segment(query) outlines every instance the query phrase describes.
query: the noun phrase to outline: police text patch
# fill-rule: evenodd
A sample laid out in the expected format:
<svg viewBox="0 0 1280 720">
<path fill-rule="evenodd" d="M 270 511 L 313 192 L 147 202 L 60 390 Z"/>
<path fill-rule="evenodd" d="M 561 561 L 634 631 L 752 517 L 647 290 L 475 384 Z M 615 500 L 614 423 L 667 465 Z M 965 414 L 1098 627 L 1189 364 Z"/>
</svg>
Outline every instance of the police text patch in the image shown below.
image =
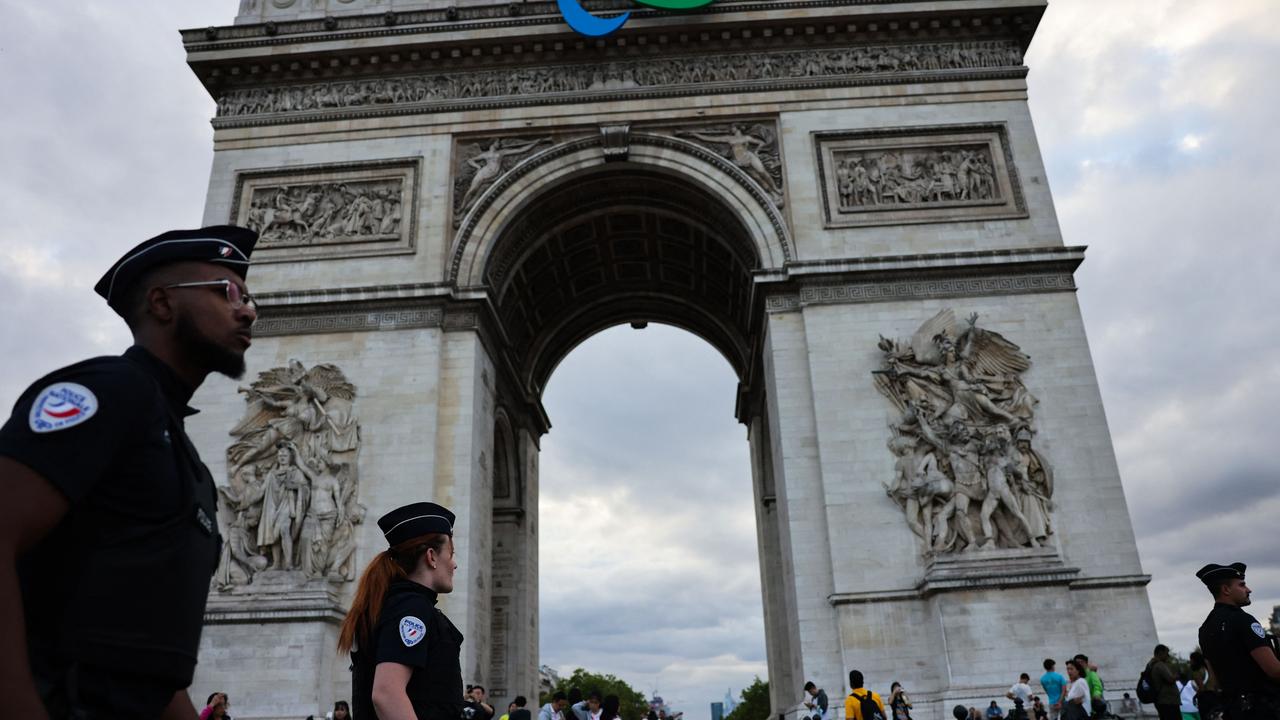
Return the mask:
<svg viewBox="0 0 1280 720">
<path fill-rule="evenodd" d="M 1266 634 L 1263 628 L 1260 623 L 1255 622 L 1251 625 L 1251 629 L 1258 637 L 1266 639 Z"/>
<path fill-rule="evenodd" d="M 97 412 L 99 405 L 96 396 L 86 387 L 77 383 L 59 382 L 48 386 L 38 393 L 29 413 L 29 428 L 36 433 L 48 433 L 72 427 L 88 420 Z"/>
<path fill-rule="evenodd" d="M 425 636 L 425 625 L 419 618 L 412 616 L 406 616 L 400 620 L 399 631 L 402 641 L 406 647 L 412 647 L 419 643 Z"/>
</svg>

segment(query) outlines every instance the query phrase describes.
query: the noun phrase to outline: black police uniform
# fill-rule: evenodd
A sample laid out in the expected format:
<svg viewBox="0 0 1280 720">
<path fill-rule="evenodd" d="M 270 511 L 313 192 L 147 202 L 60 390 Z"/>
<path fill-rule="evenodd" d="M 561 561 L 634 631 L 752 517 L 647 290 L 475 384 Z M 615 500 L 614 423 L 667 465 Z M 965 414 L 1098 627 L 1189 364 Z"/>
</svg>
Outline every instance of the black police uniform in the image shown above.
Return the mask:
<svg viewBox="0 0 1280 720">
<path fill-rule="evenodd" d="M 140 347 L 132 347 L 122 356 L 91 359 L 59 370 L 37 381 L 22 395 L 0 433 L 0 452 L 34 470 L 65 495 L 71 506 L 62 523 L 18 563 L 31 665 L 40 693 L 65 704 L 119 708 L 117 700 L 127 699 L 140 717 L 157 714 L 175 693 L 192 681 L 206 597 L 220 551 L 213 480 L 184 432 L 183 418 L 195 412 L 186 405 L 192 393 L 170 368 Z M 40 419 L 73 412 L 91 416 L 73 425 L 41 432 Z M 44 398 L 50 387 L 80 394 L 83 398 Z M 99 696 L 113 687 L 130 689 L 115 699 Z M 148 586 L 160 580 L 163 589 Z"/>
<path fill-rule="evenodd" d="M 1214 607 L 1199 630 L 1199 641 L 1202 652 L 1211 664 L 1222 691 L 1222 701 L 1231 720 L 1272 720 L 1280 717 L 1280 686 L 1268 677 L 1250 654 L 1255 648 L 1264 647 L 1271 649 L 1263 626 L 1251 615 L 1239 607 L 1216 602 Z M 1244 577 L 1245 564 L 1236 563 L 1230 566 L 1208 565 L 1196 574 L 1207 584 L 1211 585 L 1216 577 Z"/>
<path fill-rule="evenodd" d="M 412 673 L 405 691 L 419 720 L 459 720 L 463 705 L 463 687 L 460 658 L 463 635 L 437 607 L 437 592 L 411 580 L 403 579 L 392 583 L 384 599 L 377 621 L 368 638 L 352 652 L 353 716 L 356 720 L 377 720 L 372 698 L 374 674 L 379 663 L 390 662 L 411 667 Z M 429 534 L 453 534 L 454 513 L 434 503 L 420 502 L 397 508 L 379 519 L 378 523 L 390 547 Z"/>
<path fill-rule="evenodd" d="M 378 663 L 389 662 L 402 664 L 413 669 L 406 691 L 419 720 L 457 720 L 461 714 L 463 689 L 460 654 L 463 636 L 446 616 L 436 608 L 437 593 L 411 580 L 400 580 L 391 585 L 369 642 L 369 649 L 359 648 L 352 653 L 354 718 L 377 718 L 372 702 L 374 672 Z"/>
<path fill-rule="evenodd" d="M 39 693 L 53 717 L 104 718 L 148 718 L 158 716 L 176 692 L 191 685 L 209 584 L 218 561 L 221 541 L 216 524 L 214 481 L 185 432 L 184 419 L 197 411 L 186 406 L 194 391 L 171 368 L 142 347 L 132 347 L 123 356 L 94 358 L 53 372 L 26 389 L 0 432 L 0 453 L 34 470 L 68 499 L 68 511 L 57 526 L 17 562 L 31 670 Z M 113 309 L 125 316 L 129 289 L 151 268 L 179 261 L 218 263 L 245 277 L 257 233 L 232 225 L 168 232 L 140 243 L 119 259 L 94 287 Z"/>
</svg>

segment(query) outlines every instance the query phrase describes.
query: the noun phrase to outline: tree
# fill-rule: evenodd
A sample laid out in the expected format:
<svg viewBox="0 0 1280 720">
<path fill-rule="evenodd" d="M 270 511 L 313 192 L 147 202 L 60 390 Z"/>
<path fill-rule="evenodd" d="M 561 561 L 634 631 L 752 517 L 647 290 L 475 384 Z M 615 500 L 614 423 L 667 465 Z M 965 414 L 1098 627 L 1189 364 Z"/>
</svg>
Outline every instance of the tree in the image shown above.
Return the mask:
<svg viewBox="0 0 1280 720">
<path fill-rule="evenodd" d="M 741 700 L 731 713 L 725 716 L 724 720 L 769 720 L 772 712 L 768 682 L 756 677 L 753 683 L 744 689 L 741 694 Z"/>
<path fill-rule="evenodd" d="M 554 692 L 563 692 L 569 695 L 572 689 L 578 689 L 584 698 L 592 692 L 598 692 L 602 698 L 611 695 L 617 695 L 620 702 L 620 715 L 623 720 L 642 720 L 648 712 L 648 703 L 643 694 L 635 690 L 626 682 L 610 674 L 597 674 L 578 667 L 570 676 L 560 680 L 552 689 L 550 693 L 543 694 L 540 698 L 540 704 L 549 703 Z M 574 720 L 570 712 L 566 709 L 566 720 Z"/>
</svg>

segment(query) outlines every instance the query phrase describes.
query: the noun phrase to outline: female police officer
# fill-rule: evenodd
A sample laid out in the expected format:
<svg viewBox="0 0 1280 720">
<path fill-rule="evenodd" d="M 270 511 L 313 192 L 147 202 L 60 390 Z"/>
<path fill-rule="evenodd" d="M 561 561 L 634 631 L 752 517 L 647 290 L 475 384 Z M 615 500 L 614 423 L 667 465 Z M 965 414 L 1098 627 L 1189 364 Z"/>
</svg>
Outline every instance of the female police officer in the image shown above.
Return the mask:
<svg viewBox="0 0 1280 720">
<path fill-rule="evenodd" d="M 460 716 L 463 692 L 459 655 L 463 636 L 436 606 L 438 594 L 452 592 L 456 566 L 452 536 L 455 515 L 437 504 L 422 502 L 399 507 L 377 521 L 390 547 L 376 556 L 363 573 L 351 608 L 340 631 L 339 651 L 352 653 L 354 717 L 360 720 L 455 720 Z"/>
</svg>

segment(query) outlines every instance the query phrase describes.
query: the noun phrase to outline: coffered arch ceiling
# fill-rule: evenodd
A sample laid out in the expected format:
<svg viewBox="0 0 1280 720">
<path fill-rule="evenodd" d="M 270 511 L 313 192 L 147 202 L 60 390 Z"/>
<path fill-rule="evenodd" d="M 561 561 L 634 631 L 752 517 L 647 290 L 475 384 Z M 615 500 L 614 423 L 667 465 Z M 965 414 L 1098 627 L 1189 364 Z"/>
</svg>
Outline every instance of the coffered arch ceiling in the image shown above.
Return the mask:
<svg viewBox="0 0 1280 720">
<path fill-rule="evenodd" d="M 564 181 L 530 202 L 521 216 L 506 227 L 488 257 L 485 274 L 513 359 L 527 385 L 539 395 L 555 367 L 576 345 L 605 328 L 627 322 L 659 322 L 681 327 L 704 338 L 724 355 L 741 379 L 746 377 L 752 346 L 752 271 L 761 266 L 754 244 L 740 221 L 714 196 L 681 178 L 633 165 L 613 165 Z"/>
</svg>

